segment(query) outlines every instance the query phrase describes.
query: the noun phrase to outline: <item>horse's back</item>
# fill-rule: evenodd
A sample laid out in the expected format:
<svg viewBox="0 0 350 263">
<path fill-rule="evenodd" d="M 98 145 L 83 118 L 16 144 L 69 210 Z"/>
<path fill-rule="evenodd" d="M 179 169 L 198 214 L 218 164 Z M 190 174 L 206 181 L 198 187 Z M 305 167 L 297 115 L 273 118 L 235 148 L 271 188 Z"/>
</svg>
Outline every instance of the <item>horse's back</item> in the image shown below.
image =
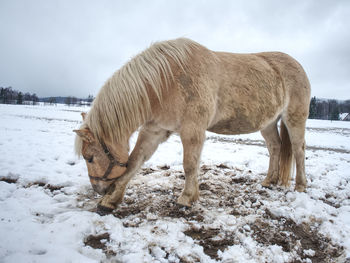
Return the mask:
<svg viewBox="0 0 350 263">
<path fill-rule="evenodd" d="M 170 130 L 179 131 L 185 122 L 195 122 L 198 126 L 213 132 L 225 134 L 238 134 L 255 132 L 264 128 L 279 117 L 290 102 L 292 96 L 303 97 L 302 104 L 306 105 L 309 98 L 309 87 L 306 75 L 299 63 L 289 56 L 280 52 L 269 52 L 250 54 L 240 54 L 212 51 L 200 45 L 193 52 L 184 70 L 178 66 L 174 71 L 175 87 L 167 90 L 162 105 L 153 111 L 160 113 L 154 115 L 156 122 L 163 127 Z"/>
</svg>

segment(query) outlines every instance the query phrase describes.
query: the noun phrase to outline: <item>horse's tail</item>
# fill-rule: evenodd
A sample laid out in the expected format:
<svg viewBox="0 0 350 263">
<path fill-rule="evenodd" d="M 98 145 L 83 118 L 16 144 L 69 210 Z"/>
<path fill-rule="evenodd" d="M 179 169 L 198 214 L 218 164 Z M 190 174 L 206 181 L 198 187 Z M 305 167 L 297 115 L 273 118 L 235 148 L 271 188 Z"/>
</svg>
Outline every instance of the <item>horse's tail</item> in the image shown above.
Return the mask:
<svg viewBox="0 0 350 263">
<path fill-rule="evenodd" d="M 281 144 L 281 148 L 279 164 L 279 179 L 278 184 L 281 185 L 288 186 L 290 185 L 292 165 L 293 154 L 292 151 L 292 147 L 288 131 L 283 121 L 284 120 L 281 120 L 280 131 Z"/>
</svg>

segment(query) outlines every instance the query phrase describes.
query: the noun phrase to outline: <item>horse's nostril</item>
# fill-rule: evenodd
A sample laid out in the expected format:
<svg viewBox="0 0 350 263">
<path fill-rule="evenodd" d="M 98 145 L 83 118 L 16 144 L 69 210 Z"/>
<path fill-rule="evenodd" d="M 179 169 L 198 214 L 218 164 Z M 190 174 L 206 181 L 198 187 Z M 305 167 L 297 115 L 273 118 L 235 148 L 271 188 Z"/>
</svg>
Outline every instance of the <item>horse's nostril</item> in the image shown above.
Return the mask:
<svg viewBox="0 0 350 263">
<path fill-rule="evenodd" d="M 105 188 L 100 186 L 101 185 L 92 184 L 93 190 L 98 193 L 98 194 L 103 195 L 106 193 L 106 189 Z"/>
</svg>

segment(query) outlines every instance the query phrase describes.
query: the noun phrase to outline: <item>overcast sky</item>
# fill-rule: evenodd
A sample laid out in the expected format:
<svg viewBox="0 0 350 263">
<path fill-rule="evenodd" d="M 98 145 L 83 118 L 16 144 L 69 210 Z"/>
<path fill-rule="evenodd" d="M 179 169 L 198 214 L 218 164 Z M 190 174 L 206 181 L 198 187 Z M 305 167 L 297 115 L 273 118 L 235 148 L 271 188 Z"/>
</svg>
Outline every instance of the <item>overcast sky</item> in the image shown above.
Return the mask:
<svg viewBox="0 0 350 263">
<path fill-rule="evenodd" d="M 303 65 L 311 82 L 313 96 L 325 98 L 350 99 L 350 0 L 332 0 L 270 1 L 262 0 L 223 1 L 217 0 L 210 1 L 150 0 L 141 1 L 37 0 L 0 0 L 0 86 L 5 87 L 10 86 L 19 91 L 35 93 L 40 97 L 49 96 L 69 96 L 85 97 L 89 94 L 96 95 L 106 79 L 131 58 L 149 46 L 152 42 L 180 37 L 188 37 L 214 50 L 236 52 L 282 51 L 291 55 Z"/>
</svg>

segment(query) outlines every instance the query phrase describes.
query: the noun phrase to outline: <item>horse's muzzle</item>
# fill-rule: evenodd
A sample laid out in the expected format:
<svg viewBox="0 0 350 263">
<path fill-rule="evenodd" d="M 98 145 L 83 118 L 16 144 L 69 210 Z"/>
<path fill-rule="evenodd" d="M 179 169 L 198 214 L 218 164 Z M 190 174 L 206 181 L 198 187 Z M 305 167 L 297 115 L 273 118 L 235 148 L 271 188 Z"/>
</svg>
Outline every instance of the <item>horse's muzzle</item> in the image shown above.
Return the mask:
<svg viewBox="0 0 350 263">
<path fill-rule="evenodd" d="M 94 191 L 101 195 L 105 195 L 106 194 L 109 187 L 102 186 L 99 184 L 92 184 L 92 187 Z"/>
</svg>

